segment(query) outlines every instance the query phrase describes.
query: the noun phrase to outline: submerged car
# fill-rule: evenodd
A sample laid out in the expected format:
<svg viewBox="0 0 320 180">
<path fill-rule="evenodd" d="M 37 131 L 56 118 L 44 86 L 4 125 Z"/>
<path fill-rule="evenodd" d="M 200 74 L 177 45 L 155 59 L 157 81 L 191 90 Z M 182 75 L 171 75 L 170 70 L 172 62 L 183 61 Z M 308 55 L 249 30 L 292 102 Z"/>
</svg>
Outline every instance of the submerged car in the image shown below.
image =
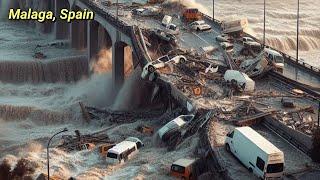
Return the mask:
<svg viewBox="0 0 320 180">
<path fill-rule="evenodd" d="M 155 72 L 156 70 L 157 69 L 165 67 L 166 64 L 173 62 L 175 64 L 181 63 L 185 63 L 187 60 L 185 56 L 181 55 L 175 56 L 171 58 L 167 55 L 166 55 L 159 58 L 154 61 L 150 62 L 144 66 L 141 76 L 144 80 L 148 75 L 149 74 Z"/>
<path fill-rule="evenodd" d="M 195 30 L 200 31 L 210 30 L 211 28 L 211 26 L 206 23 L 204 22 L 206 21 L 201 20 L 203 21 L 195 21 L 190 24 L 191 29 Z"/>
<path fill-rule="evenodd" d="M 161 128 L 158 130 L 158 134 L 161 140 L 165 141 L 168 140 L 170 132 L 172 132 L 181 128 L 186 124 L 194 119 L 194 115 L 181 115 L 169 122 Z"/>
</svg>

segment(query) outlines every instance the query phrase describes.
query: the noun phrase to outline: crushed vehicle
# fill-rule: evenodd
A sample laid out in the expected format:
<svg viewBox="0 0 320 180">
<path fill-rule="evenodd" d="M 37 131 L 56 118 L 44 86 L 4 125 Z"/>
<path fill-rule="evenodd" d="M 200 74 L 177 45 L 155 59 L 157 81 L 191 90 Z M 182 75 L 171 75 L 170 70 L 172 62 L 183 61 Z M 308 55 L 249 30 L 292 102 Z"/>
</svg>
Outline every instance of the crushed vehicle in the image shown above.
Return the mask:
<svg viewBox="0 0 320 180">
<path fill-rule="evenodd" d="M 233 40 L 233 38 L 226 34 L 220 34 L 222 35 L 219 35 L 216 37 L 216 41 L 221 42 L 232 42 Z"/>
<path fill-rule="evenodd" d="M 221 42 L 220 45 L 225 51 L 230 53 L 233 52 L 234 46 L 232 43 L 226 42 Z"/>
<path fill-rule="evenodd" d="M 198 9 L 194 8 L 188 8 L 184 10 L 183 15 L 183 19 L 187 22 L 197 21 L 201 19 L 202 15 L 201 17 L 201 14 Z"/>
<path fill-rule="evenodd" d="M 142 71 L 141 78 L 144 79 L 150 74 L 155 72 L 157 69 L 162 68 L 166 66 L 166 64 L 171 63 L 179 64 L 180 63 L 185 63 L 187 61 L 186 57 L 182 55 L 178 55 L 173 57 L 171 57 L 167 55 L 166 55 L 159 58 L 154 61 L 147 63 L 144 67 Z"/>
<path fill-rule="evenodd" d="M 193 175 L 194 168 L 193 165 L 195 164 L 196 160 L 197 159 L 189 159 L 183 158 L 174 162 L 171 166 L 171 168 L 170 175 L 180 179 L 190 180 L 194 178 Z"/>
<path fill-rule="evenodd" d="M 166 28 L 166 32 L 171 34 L 175 35 L 179 34 L 179 27 L 178 29 L 177 25 L 170 23 L 172 24 L 167 25 Z"/>
<path fill-rule="evenodd" d="M 239 159 L 244 166 L 251 172 L 255 174 L 258 178 L 265 179 L 282 179 L 284 172 L 284 153 L 262 136 L 251 128 L 249 127 L 237 127 L 232 132 L 228 133 L 225 142 L 225 146 L 227 151 L 232 153 L 235 157 Z"/>
<path fill-rule="evenodd" d="M 106 159 L 107 162 L 112 164 L 117 163 L 122 163 L 126 161 L 133 156 L 138 153 L 140 148 L 144 146 L 144 145 L 141 140 L 135 137 L 128 137 L 128 138 L 112 147 L 112 148 L 108 150 L 107 154 Z"/>
<path fill-rule="evenodd" d="M 227 70 L 224 75 L 224 79 L 229 85 L 230 83 L 232 87 L 233 85 L 237 90 L 241 91 L 250 92 L 254 91 L 255 87 L 255 82 L 246 74 L 242 72 L 234 70 Z"/>
<path fill-rule="evenodd" d="M 191 23 L 189 24 L 191 25 L 189 25 L 191 29 L 199 31 L 203 31 L 210 30 L 211 28 L 211 26 L 206 23 L 204 23 L 206 22 L 202 20 L 200 21 L 195 21 Z"/>
<path fill-rule="evenodd" d="M 176 118 L 172 120 L 165 125 L 161 128 L 158 130 L 158 134 L 161 140 L 165 142 L 166 141 L 170 138 L 171 133 L 176 131 L 180 129 L 186 124 L 194 119 L 195 116 L 193 115 L 181 115 Z"/>
<path fill-rule="evenodd" d="M 177 43 L 177 39 L 175 35 L 164 31 L 160 29 L 156 29 L 154 30 L 153 30 L 151 35 L 152 39 L 158 39 L 166 42 L 167 43 L 175 45 Z"/>
<path fill-rule="evenodd" d="M 248 59 L 243 61 L 240 65 L 240 69 L 251 77 L 261 77 L 273 68 L 272 63 L 266 57 L 264 52 L 261 52 L 256 58 L 252 59 Z"/>
<path fill-rule="evenodd" d="M 158 14 L 162 11 L 161 10 L 159 7 L 155 6 L 151 7 L 148 7 L 133 9 L 132 12 L 133 15 L 144 16 L 153 16 L 160 15 Z"/>
</svg>

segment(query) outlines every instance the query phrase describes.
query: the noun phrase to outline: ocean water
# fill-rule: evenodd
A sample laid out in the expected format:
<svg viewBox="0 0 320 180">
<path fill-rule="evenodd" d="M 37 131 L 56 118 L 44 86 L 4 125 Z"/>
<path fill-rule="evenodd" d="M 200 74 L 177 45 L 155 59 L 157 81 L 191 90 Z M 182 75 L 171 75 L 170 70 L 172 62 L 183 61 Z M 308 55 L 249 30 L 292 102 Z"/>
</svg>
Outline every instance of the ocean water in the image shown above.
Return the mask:
<svg viewBox="0 0 320 180">
<path fill-rule="evenodd" d="M 296 51 L 296 33 L 297 19 L 296 21 L 297 13 L 297 0 L 266 0 L 266 43 L 271 46 L 289 54 L 295 57 Z M 318 6 L 320 4 L 320 0 L 304 0 L 300 2 L 300 23 L 299 58 L 303 59 L 306 62 L 319 67 L 320 57 L 320 12 Z M 263 4 L 264 0 L 215 0 L 215 18 L 221 20 L 232 20 L 242 18 L 248 18 L 249 24 L 249 33 L 261 39 L 263 38 Z M 186 1 L 183 3 L 200 8 L 204 12 L 212 16 L 212 0 L 196 0 Z"/>
</svg>

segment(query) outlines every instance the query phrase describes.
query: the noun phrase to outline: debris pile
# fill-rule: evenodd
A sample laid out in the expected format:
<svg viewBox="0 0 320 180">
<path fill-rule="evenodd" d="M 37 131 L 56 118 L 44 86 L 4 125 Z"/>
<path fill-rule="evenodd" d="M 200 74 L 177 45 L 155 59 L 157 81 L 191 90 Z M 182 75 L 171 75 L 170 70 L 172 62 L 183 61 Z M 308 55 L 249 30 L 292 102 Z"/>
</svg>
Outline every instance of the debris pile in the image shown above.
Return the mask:
<svg viewBox="0 0 320 180">
<path fill-rule="evenodd" d="M 313 120 L 312 114 L 315 114 L 314 110 L 312 106 L 309 106 L 305 107 L 301 107 L 291 111 L 280 113 L 276 116 L 280 121 L 289 127 L 295 130 L 297 130 L 304 133 L 308 135 L 312 135 L 313 129 L 315 128 L 315 124 Z"/>
<path fill-rule="evenodd" d="M 75 132 L 76 135 L 66 135 L 62 136 L 62 144 L 61 144 L 57 147 L 68 152 L 77 150 L 78 151 L 82 150 L 86 150 L 93 149 L 94 148 L 96 144 L 111 144 L 115 143 L 111 141 L 110 140 L 107 134 L 105 133 L 100 132 L 92 134 L 82 135 L 80 133 L 77 129 Z"/>
</svg>

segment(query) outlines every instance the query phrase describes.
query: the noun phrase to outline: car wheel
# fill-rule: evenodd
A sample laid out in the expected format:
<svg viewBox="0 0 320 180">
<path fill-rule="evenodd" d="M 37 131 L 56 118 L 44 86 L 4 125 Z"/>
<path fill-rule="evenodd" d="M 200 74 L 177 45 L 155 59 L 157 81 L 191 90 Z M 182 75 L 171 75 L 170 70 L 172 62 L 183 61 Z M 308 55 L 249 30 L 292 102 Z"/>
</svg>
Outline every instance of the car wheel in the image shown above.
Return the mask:
<svg viewBox="0 0 320 180">
<path fill-rule="evenodd" d="M 181 63 L 185 63 L 187 61 L 183 58 L 180 58 L 179 62 Z"/>
<path fill-rule="evenodd" d="M 155 71 L 155 67 L 151 65 L 149 67 L 148 65 L 148 70 L 151 74 L 152 73 Z"/>
<path fill-rule="evenodd" d="M 200 31 L 200 28 L 197 28 L 197 31 Z"/>
<path fill-rule="evenodd" d="M 248 169 L 251 174 L 253 171 L 253 170 L 250 166 L 249 169 Z"/>
<path fill-rule="evenodd" d="M 229 152 L 231 152 L 229 144 L 225 144 L 227 145 L 224 147 L 226 147 L 226 151 Z"/>
</svg>

